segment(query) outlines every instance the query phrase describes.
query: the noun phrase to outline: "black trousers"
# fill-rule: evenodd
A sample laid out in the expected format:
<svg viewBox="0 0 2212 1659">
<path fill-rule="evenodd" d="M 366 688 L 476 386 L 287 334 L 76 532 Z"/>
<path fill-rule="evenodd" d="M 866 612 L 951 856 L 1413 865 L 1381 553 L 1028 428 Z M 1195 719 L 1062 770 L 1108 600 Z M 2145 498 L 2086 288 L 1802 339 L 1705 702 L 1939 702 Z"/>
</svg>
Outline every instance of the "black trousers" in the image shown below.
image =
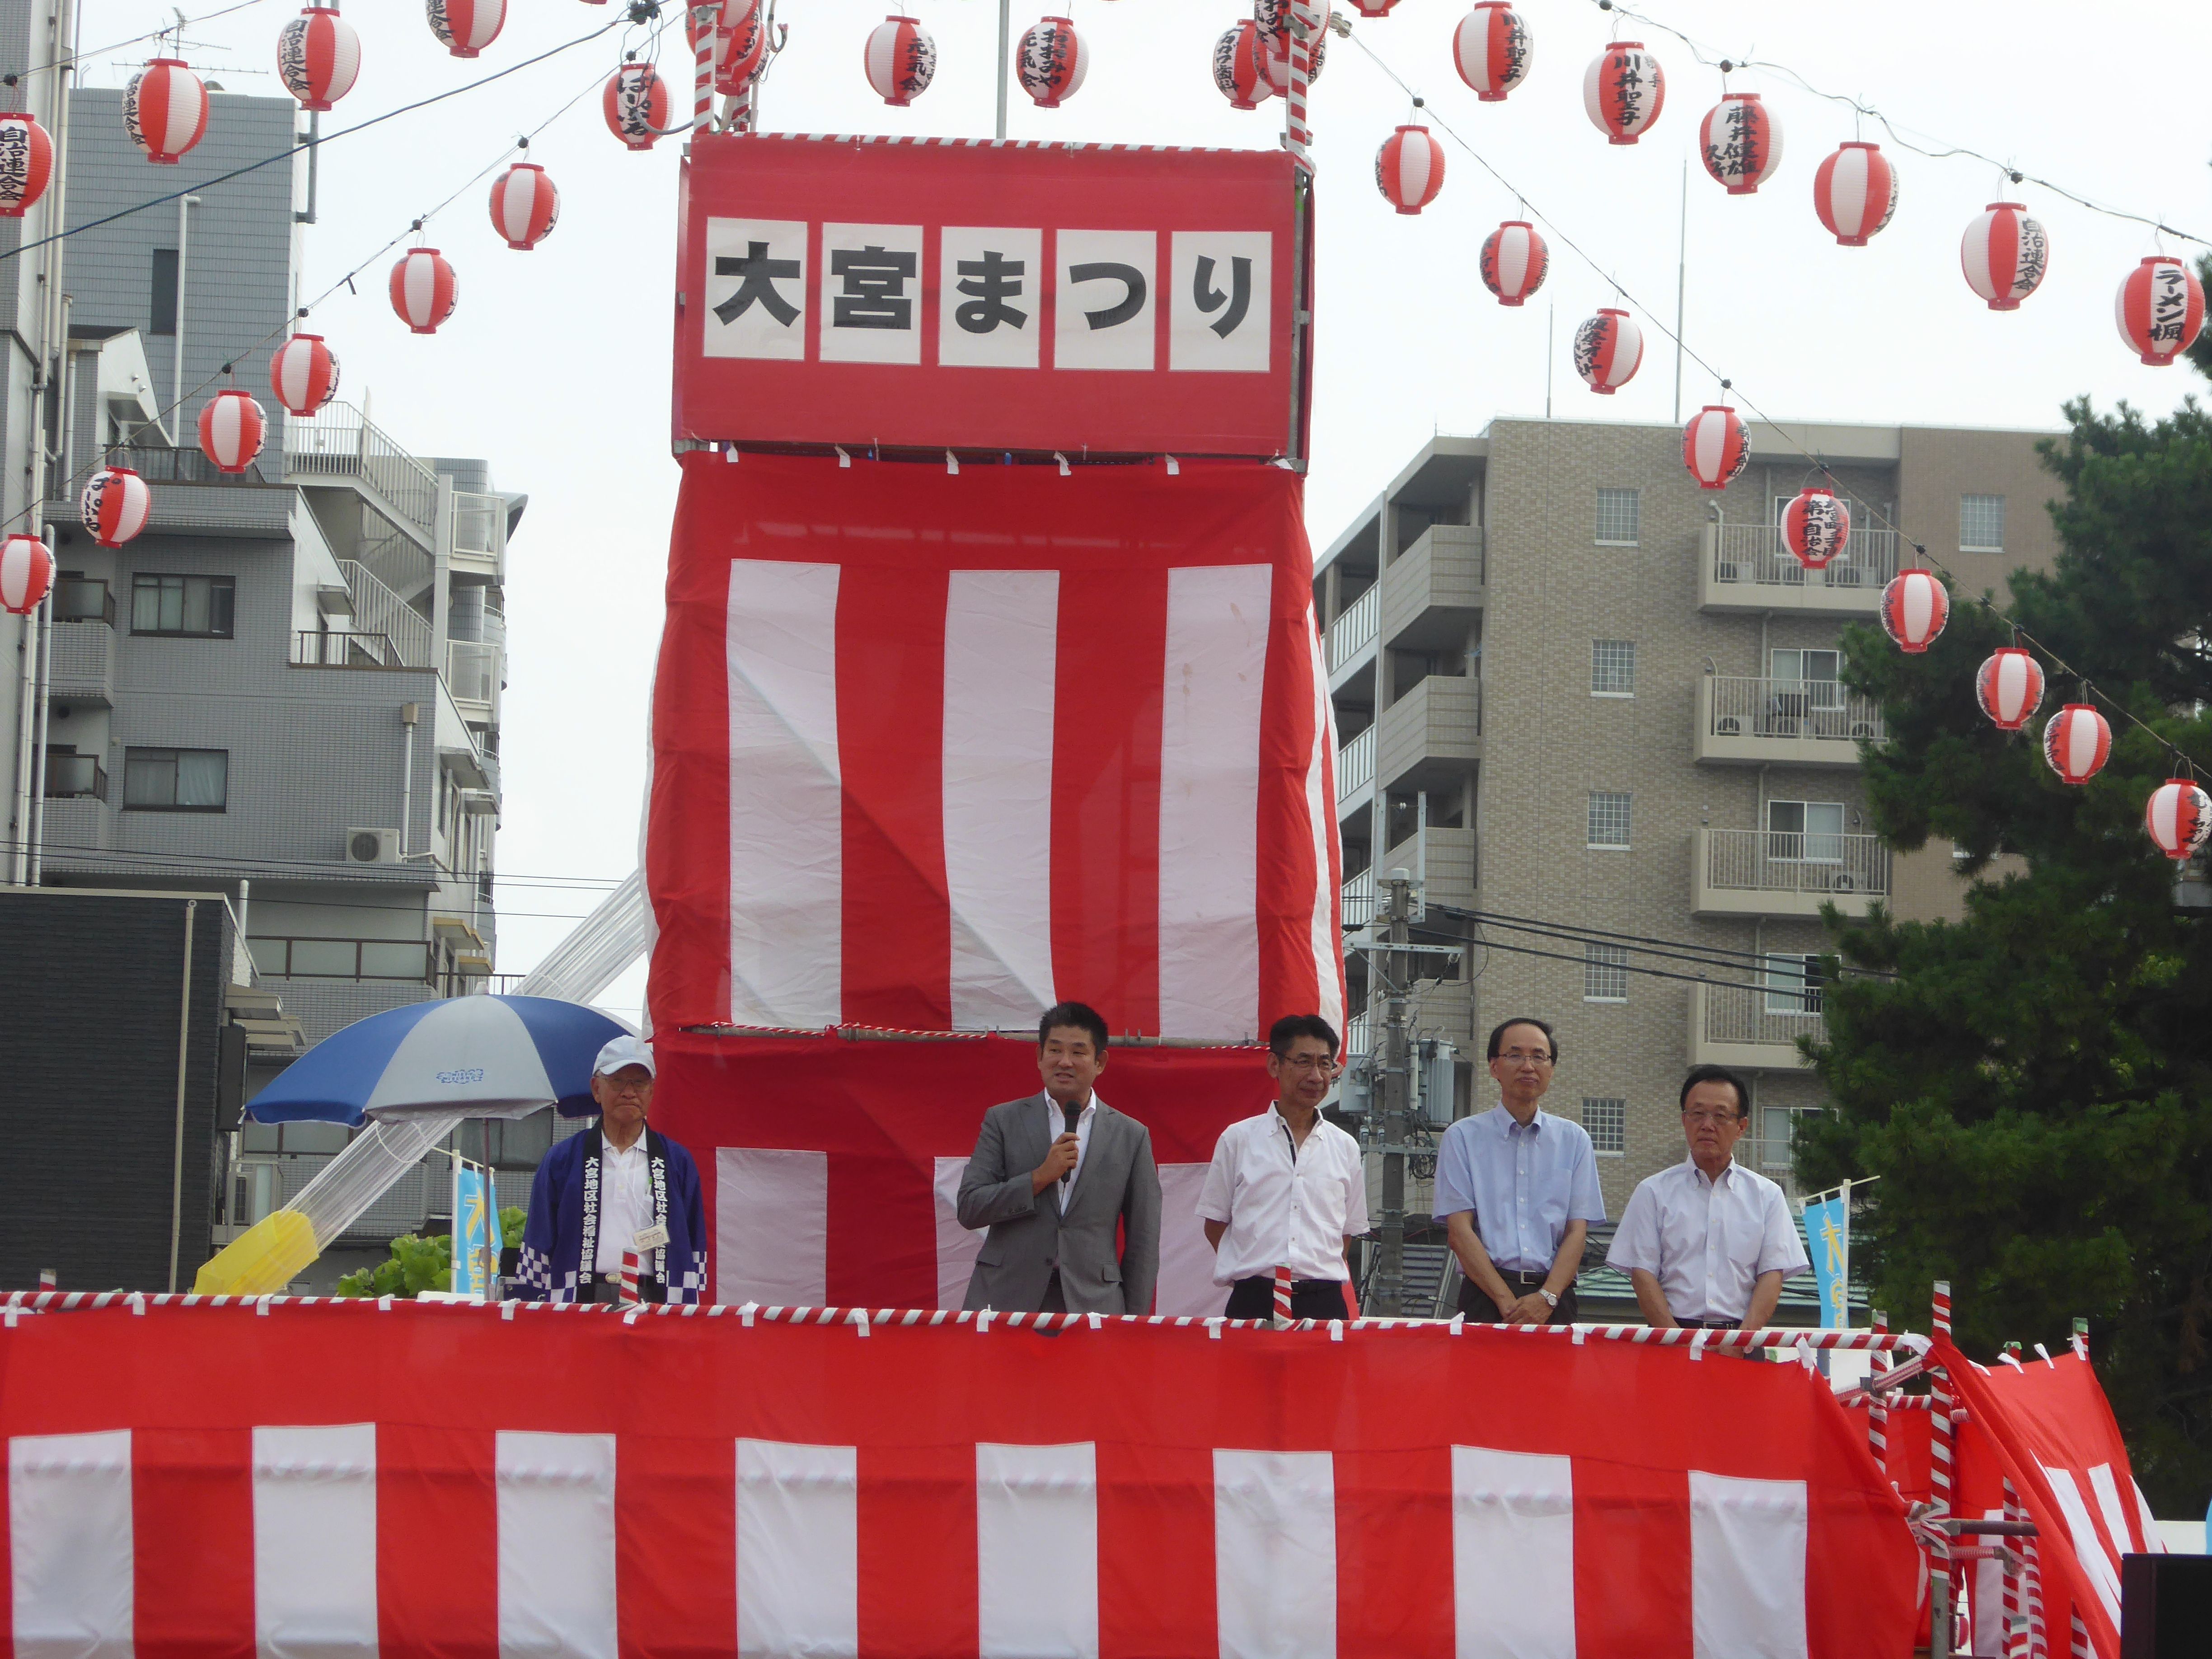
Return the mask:
<svg viewBox="0 0 2212 1659">
<path fill-rule="evenodd" d="M 1503 1322 L 1510 1308 L 1501 1308 L 1473 1281 L 1463 1280 L 1458 1296 L 1458 1310 L 1469 1321 L 1489 1323 Z M 1533 1293 L 1542 1287 L 1548 1275 L 1539 1273 L 1518 1273 L 1499 1271 L 1508 1287 L 1522 1296 Z M 1578 1306 L 1574 1285 L 1571 1283 L 1544 1323 L 1573 1323 Z"/>
<path fill-rule="evenodd" d="M 1292 1317 L 1340 1322 L 1349 1318 L 1341 1281 L 1306 1279 L 1292 1281 Z M 1241 1279 L 1233 1285 L 1224 1314 L 1235 1319 L 1265 1319 L 1273 1317 L 1274 1280 L 1271 1276 Z"/>
</svg>

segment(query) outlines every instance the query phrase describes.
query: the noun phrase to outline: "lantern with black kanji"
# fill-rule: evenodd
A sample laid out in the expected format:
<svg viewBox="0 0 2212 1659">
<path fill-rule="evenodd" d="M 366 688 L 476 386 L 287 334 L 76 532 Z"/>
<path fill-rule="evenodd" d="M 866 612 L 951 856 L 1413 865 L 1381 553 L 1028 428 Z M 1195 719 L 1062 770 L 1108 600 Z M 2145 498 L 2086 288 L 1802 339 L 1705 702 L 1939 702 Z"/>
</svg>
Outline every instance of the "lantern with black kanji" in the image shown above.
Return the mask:
<svg viewBox="0 0 2212 1659">
<path fill-rule="evenodd" d="M 1850 530 L 1850 516 L 1847 504 L 1826 488 L 1806 487 L 1783 508 L 1780 528 L 1784 544 L 1805 568 L 1820 570 L 1845 550 Z"/>
<path fill-rule="evenodd" d="M 208 116 L 207 92 L 199 79 L 180 58 L 155 58 L 134 77 L 125 92 L 123 111 L 127 132 L 153 164 L 174 165 L 204 137 Z"/>
<path fill-rule="evenodd" d="M 1981 708 L 1998 728 L 2007 731 L 2020 731 L 2039 709 L 2045 691 L 2045 678 L 2040 664 L 2030 652 L 2017 646 L 1999 648 L 1980 665 L 1976 679 L 1976 695 Z"/>
<path fill-rule="evenodd" d="M 1287 26 L 1277 31 L 1261 29 L 1261 38 L 1266 47 L 1262 67 L 1273 95 L 1288 98 L 1291 86 L 1291 33 Z M 1328 33 L 1324 12 L 1324 26 L 1315 31 L 1309 42 L 1309 85 L 1318 80 L 1326 64 Z"/>
<path fill-rule="evenodd" d="M 225 387 L 204 406 L 198 422 L 201 450 L 222 473 L 242 474 L 262 451 L 265 434 L 265 413 L 256 399 L 240 387 Z"/>
<path fill-rule="evenodd" d="M 1750 457 L 1747 434 L 1738 413 L 1726 405 L 1706 405 L 1685 425 L 1683 445 L 1684 463 L 1704 490 L 1720 491 L 1745 470 Z"/>
<path fill-rule="evenodd" d="M 1484 284 L 1505 307 L 1518 307 L 1542 284 L 1548 270 L 1548 250 L 1542 238 L 1528 222 L 1513 221 L 1504 223 L 1486 238 L 1480 252 L 1479 270 Z"/>
<path fill-rule="evenodd" d="M 1577 327 L 1571 347 L 1574 367 L 1594 392 L 1608 396 L 1632 379 L 1640 366 L 1644 348 L 1640 328 L 1628 311 L 1604 307 Z"/>
<path fill-rule="evenodd" d="M 2116 301 L 2116 318 L 2122 336 L 2148 366 L 2166 366 L 2194 343 L 2204 322 L 2204 297 L 2199 280 L 2185 263 L 2167 255 L 2146 256 L 2121 284 Z"/>
<path fill-rule="evenodd" d="M 1613 42 L 1587 69 L 1584 87 L 1586 111 L 1591 121 L 1616 145 L 1633 144 L 1659 116 L 1664 101 L 1664 76 L 1658 63 L 1638 41 Z"/>
<path fill-rule="evenodd" d="M 2173 777 L 2154 791 L 2146 805 L 2145 821 L 2148 832 L 2166 857 L 2178 862 L 2190 860 L 2203 848 L 2212 830 L 2212 798 L 2191 779 Z"/>
<path fill-rule="evenodd" d="M 866 41 L 864 54 L 865 72 L 871 87 L 889 106 L 905 107 L 930 86 L 937 64 L 937 48 L 930 33 L 915 18 L 893 15 L 872 29 Z"/>
<path fill-rule="evenodd" d="M 1088 68 L 1088 51 L 1071 21 L 1066 17 L 1048 16 L 1024 33 L 1016 55 L 1019 82 L 1038 108 L 1055 108 L 1080 88 Z"/>
<path fill-rule="evenodd" d="M 33 115 L 22 112 L 0 113 L 0 218 L 19 218 L 42 197 L 52 179 L 53 155 L 51 137 Z"/>
<path fill-rule="evenodd" d="M 117 548 L 134 538 L 143 530 L 150 511 L 150 491 L 143 478 L 127 467 L 106 467 L 94 473 L 87 483 L 80 500 L 81 520 L 100 547 Z"/>
<path fill-rule="evenodd" d="M 724 0 L 720 11 L 714 55 L 714 86 L 718 94 L 736 97 L 745 91 L 766 60 L 769 37 L 766 10 L 761 0 Z"/>
<path fill-rule="evenodd" d="M 328 112 L 355 84 L 362 61 L 359 35 L 333 7 L 311 6 L 285 25 L 276 43 L 279 78 L 306 110 Z"/>
<path fill-rule="evenodd" d="M 1376 163 L 1376 179 L 1379 191 L 1401 215 L 1416 214 L 1435 199 L 1444 179 L 1444 151 L 1424 125 L 1401 125 L 1378 149 Z"/>
<path fill-rule="evenodd" d="M 417 334 L 433 334 L 451 314 L 457 301 L 457 283 L 453 268 L 435 248 L 410 249 L 392 269 L 389 280 L 390 298 L 395 313 Z"/>
<path fill-rule="evenodd" d="M 506 0 L 427 0 L 427 16 L 432 32 L 454 58 L 474 58 L 500 34 L 505 21 Z"/>
<path fill-rule="evenodd" d="M 1948 591 L 1930 570 L 1917 569 L 1902 572 L 1886 586 L 1880 604 L 1880 619 L 1886 632 L 1903 651 L 1915 654 L 1924 653 L 1947 624 L 1949 603 Z"/>
<path fill-rule="evenodd" d="M 2067 703 L 2046 723 L 2042 738 L 2046 762 L 2066 784 L 2084 785 L 2102 769 L 2110 754 L 2111 732 L 2108 722 L 2094 705 L 2085 702 Z"/>
<path fill-rule="evenodd" d="M 1968 285 L 1996 311 L 2014 311 L 2041 283 L 2047 266 L 2048 240 L 2041 224 L 2027 216 L 2025 205 L 2014 202 L 1991 204 L 1968 226 L 1961 242 L 1962 269 Z"/>
<path fill-rule="evenodd" d="M 519 161 L 494 181 L 489 203 L 491 222 L 510 248 L 529 252 L 554 228 L 558 218 L 558 192 L 542 165 Z"/>
<path fill-rule="evenodd" d="M 1217 86 L 1237 110 L 1252 110 L 1274 93 L 1267 70 L 1267 41 L 1256 23 L 1249 18 L 1241 20 L 1216 40 L 1212 58 L 1213 75 Z"/>
<path fill-rule="evenodd" d="M 603 96 L 603 115 L 609 129 L 631 151 L 649 151 L 669 123 L 670 105 L 667 87 L 653 65 L 632 62 L 623 64 L 606 83 Z"/>
<path fill-rule="evenodd" d="M 1897 173 L 1875 144 L 1854 141 L 1845 143 L 1820 163 L 1814 178 L 1815 210 L 1821 222 L 1843 246 L 1862 246 L 1890 222 L 1897 204 Z"/>
<path fill-rule="evenodd" d="M 1729 93 L 1702 118 L 1699 135 L 1699 155 L 1707 172 L 1731 194 L 1751 194 L 1773 173 L 1782 156 L 1782 137 L 1778 122 L 1756 93 Z"/>
<path fill-rule="evenodd" d="M 1526 24 L 1504 0 L 1481 0 L 1457 26 L 1454 38 L 1454 62 L 1462 78 L 1485 101 L 1500 101 L 1524 79 L 1532 62 L 1532 44 Z"/>
<path fill-rule="evenodd" d="M 338 364 L 322 336 L 296 333 L 273 354 L 270 368 L 271 388 L 278 402 L 289 414 L 301 418 L 313 416 L 335 393 L 338 382 Z"/>
<path fill-rule="evenodd" d="M 0 546 L 0 609 L 21 617 L 32 615 L 51 588 L 54 568 L 52 555 L 41 538 L 26 532 L 11 533 Z"/>
</svg>

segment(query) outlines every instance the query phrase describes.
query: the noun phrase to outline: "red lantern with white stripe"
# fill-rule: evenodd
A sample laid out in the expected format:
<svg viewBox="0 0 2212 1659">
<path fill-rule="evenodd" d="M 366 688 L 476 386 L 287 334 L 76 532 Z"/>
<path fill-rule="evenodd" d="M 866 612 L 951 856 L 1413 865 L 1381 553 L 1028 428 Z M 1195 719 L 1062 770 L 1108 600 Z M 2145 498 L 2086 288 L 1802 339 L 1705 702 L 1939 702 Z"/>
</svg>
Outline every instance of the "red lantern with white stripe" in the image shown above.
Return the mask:
<svg viewBox="0 0 2212 1659">
<path fill-rule="evenodd" d="M 1976 696 L 1984 714 L 2002 731 L 2021 731 L 2039 707 L 2046 690 L 2044 669 L 2031 653 L 2019 647 L 2000 647 L 1982 664 L 1976 676 Z"/>
<path fill-rule="evenodd" d="M 2190 347 L 2202 329 L 2204 319 L 2204 297 L 2200 282 L 2186 264 L 2166 255 L 2146 256 L 2121 284 L 2116 301 L 2116 317 L 2121 334 L 2147 366 L 2166 366 Z"/>
<path fill-rule="evenodd" d="M 1783 540 L 1802 565 L 1809 569 L 1822 569 L 1846 550 L 1851 520 L 1846 503 L 1826 488 L 1807 487 L 1784 507 L 1780 518 Z"/>
<path fill-rule="evenodd" d="M 155 58 L 131 80 L 124 95 L 124 119 L 130 136 L 154 164 L 173 165 L 202 139 L 208 117 L 207 94 L 199 79 L 181 59 Z"/>
<path fill-rule="evenodd" d="M 937 64 L 937 49 L 931 36 L 915 18 L 894 15 L 878 26 L 870 33 L 864 52 L 866 75 L 872 88 L 890 106 L 905 107 L 931 84 Z"/>
<path fill-rule="evenodd" d="M 2046 272 L 2048 240 L 2041 224 L 2028 216 L 2024 204 L 2000 203 L 1990 204 L 1967 228 L 1961 242 L 1962 269 L 1968 285 L 1996 311 L 2011 311 L 2036 289 Z"/>
<path fill-rule="evenodd" d="M 416 334 L 432 334 L 451 315 L 457 300 L 457 287 L 453 270 L 435 248 L 410 249 L 392 269 L 388 289 L 394 310 Z"/>
<path fill-rule="evenodd" d="M 1212 59 L 1213 76 L 1217 86 L 1237 110 L 1252 110 L 1274 93 L 1267 74 L 1267 41 L 1256 23 L 1249 19 L 1242 20 L 1217 40 Z"/>
<path fill-rule="evenodd" d="M 495 40 L 504 26 L 507 0 L 427 0 L 428 21 L 434 34 L 456 58 L 474 58 Z"/>
<path fill-rule="evenodd" d="M 1375 166 L 1378 189 L 1401 215 L 1417 214 L 1436 198 L 1444 179 L 1445 164 L 1443 149 L 1424 125 L 1402 125 L 1379 148 Z"/>
<path fill-rule="evenodd" d="M 333 7 L 311 6 L 285 25 L 276 43 L 279 78 L 305 109 L 318 112 L 328 111 L 353 88 L 360 68 L 361 51 L 358 35 Z"/>
<path fill-rule="evenodd" d="M 1486 239 L 1480 252 L 1479 268 L 1483 283 L 1506 307 L 1520 307 L 1527 297 L 1541 286 L 1548 270 L 1548 250 L 1542 238 L 1528 222 L 1506 222 Z"/>
<path fill-rule="evenodd" d="M 52 586 L 54 566 L 51 552 L 40 538 L 23 532 L 9 535 L 0 545 L 0 608 L 17 616 L 30 616 L 44 599 Z"/>
<path fill-rule="evenodd" d="M 607 82 L 603 96 L 603 114 L 609 130 L 632 151 L 650 150 L 669 122 L 670 101 L 666 85 L 653 65 L 628 62 Z"/>
<path fill-rule="evenodd" d="M 1400 0 L 1351 0 L 1353 9 L 1364 17 L 1380 18 L 1388 15 Z"/>
<path fill-rule="evenodd" d="M 1532 43 L 1525 23 L 1504 0 L 1480 0 L 1469 15 L 1457 24 L 1454 38 L 1454 59 L 1460 76 L 1482 101 L 1500 101 L 1524 79 L 1532 62 Z"/>
<path fill-rule="evenodd" d="M 2167 858 L 2184 862 L 2197 854 L 2212 834 L 2212 798 L 2191 778 L 2172 778 L 2153 792 L 2146 805 L 2145 822 L 2148 832 Z"/>
<path fill-rule="evenodd" d="M 1706 171 L 1732 195 L 1750 195 L 1773 173 L 1782 156 L 1782 137 L 1778 122 L 1755 93 L 1729 93 L 1702 118 L 1699 135 L 1699 153 Z"/>
<path fill-rule="evenodd" d="M 1816 211 L 1822 223 L 1843 246 L 1863 246 L 1892 221 L 1898 200 L 1896 173 L 1875 143 L 1848 142 L 1822 161 L 1815 174 L 1814 190 Z"/>
<path fill-rule="evenodd" d="M 27 112 L 0 113 L 0 218 L 19 218 L 42 197 L 51 180 L 53 158 L 51 137 L 35 118 Z"/>
<path fill-rule="evenodd" d="M 1880 617 L 1886 632 L 1903 651 L 1915 654 L 1924 653 L 1947 625 L 1949 604 L 1948 590 L 1931 571 L 1915 569 L 1900 573 L 1886 586 L 1881 600 Z"/>
<path fill-rule="evenodd" d="M 1273 32 L 1262 28 L 1260 36 L 1266 47 L 1262 67 L 1273 94 L 1288 98 L 1291 82 L 1291 35 L 1287 27 Z M 1309 85 L 1317 80 L 1325 66 L 1328 49 L 1327 13 L 1323 13 L 1323 26 L 1314 33 L 1309 44 Z"/>
<path fill-rule="evenodd" d="M 1747 434 L 1737 412 L 1726 405 L 1707 405 L 1690 419 L 1685 427 L 1683 444 L 1684 463 L 1705 490 L 1721 491 L 1747 468 L 1749 458 Z"/>
<path fill-rule="evenodd" d="M 312 417 L 336 393 L 339 378 L 338 363 L 322 337 L 304 333 L 295 335 L 272 356 L 270 368 L 271 388 L 280 405 L 294 416 Z"/>
<path fill-rule="evenodd" d="M 92 475 L 81 496 L 80 509 L 82 524 L 101 547 L 118 548 L 137 536 L 143 530 L 150 510 L 150 489 L 135 471 L 125 467 L 107 467 Z"/>
<path fill-rule="evenodd" d="M 262 450 L 265 434 L 265 414 L 258 402 L 241 388 L 225 387 L 204 406 L 198 420 L 199 444 L 204 453 L 224 474 L 243 473 Z"/>
<path fill-rule="evenodd" d="M 759 0 L 724 0 L 716 45 L 714 85 L 717 91 L 728 97 L 742 94 L 760 70 L 767 54 L 768 28 L 765 11 Z"/>
<path fill-rule="evenodd" d="M 541 165 L 519 161 L 495 179 L 489 195 L 489 213 L 494 228 L 511 248 L 528 252 L 556 227 L 559 208 L 558 191 Z"/>
<path fill-rule="evenodd" d="M 2101 770 L 2110 756 L 2111 728 L 2102 714 L 2091 703 L 2067 703 L 2046 723 L 2042 738 L 2046 762 L 2067 785 L 2084 785 Z"/>
<path fill-rule="evenodd" d="M 1584 89 L 1586 111 L 1590 119 L 1616 145 L 1633 144 L 1656 119 L 1664 104 L 1664 75 L 1656 59 L 1644 51 L 1641 42 L 1613 42 L 1586 70 Z"/>
<path fill-rule="evenodd" d="M 1019 82 L 1038 108 L 1055 108 L 1080 88 L 1088 68 L 1088 52 L 1070 19 L 1048 15 L 1024 33 L 1016 56 Z"/>
<path fill-rule="evenodd" d="M 1632 379 L 1639 368 L 1644 348 L 1640 328 L 1628 311 L 1605 307 L 1578 326 L 1571 346 L 1575 368 L 1595 392 L 1609 396 Z"/>
</svg>

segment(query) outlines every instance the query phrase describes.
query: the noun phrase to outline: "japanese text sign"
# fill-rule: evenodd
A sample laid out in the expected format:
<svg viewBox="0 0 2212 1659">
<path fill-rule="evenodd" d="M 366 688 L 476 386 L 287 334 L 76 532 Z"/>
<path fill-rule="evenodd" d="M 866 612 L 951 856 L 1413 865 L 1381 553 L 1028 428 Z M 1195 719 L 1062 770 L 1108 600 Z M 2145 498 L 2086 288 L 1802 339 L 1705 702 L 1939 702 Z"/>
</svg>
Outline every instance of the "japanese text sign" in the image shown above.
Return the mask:
<svg viewBox="0 0 2212 1659">
<path fill-rule="evenodd" d="M 1300 261 L 1292 165 L 1285 154 L 725 135 L 697 140 L 686 174 L 677 331 L 674 436 L 707 441 L 1273 456 L 1302 449 Z"/>
</svg>

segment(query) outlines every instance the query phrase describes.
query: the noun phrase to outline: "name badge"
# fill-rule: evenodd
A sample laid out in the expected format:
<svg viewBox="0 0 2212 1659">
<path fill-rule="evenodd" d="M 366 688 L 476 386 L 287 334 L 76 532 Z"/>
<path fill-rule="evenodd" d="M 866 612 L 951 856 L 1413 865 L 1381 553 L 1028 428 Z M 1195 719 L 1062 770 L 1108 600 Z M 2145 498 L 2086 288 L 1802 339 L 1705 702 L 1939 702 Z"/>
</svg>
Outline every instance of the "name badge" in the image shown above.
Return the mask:
<svg viewBox="0 0 2212 1659">
<path fill-rule="evenodd" d="M 669 1241 L 669 1232 L 665 1224 L 655 1224 L 637 1231 L 633 1237 L 631 1248 L 641 1252 L 665 1248 Z"/>
</svg>

